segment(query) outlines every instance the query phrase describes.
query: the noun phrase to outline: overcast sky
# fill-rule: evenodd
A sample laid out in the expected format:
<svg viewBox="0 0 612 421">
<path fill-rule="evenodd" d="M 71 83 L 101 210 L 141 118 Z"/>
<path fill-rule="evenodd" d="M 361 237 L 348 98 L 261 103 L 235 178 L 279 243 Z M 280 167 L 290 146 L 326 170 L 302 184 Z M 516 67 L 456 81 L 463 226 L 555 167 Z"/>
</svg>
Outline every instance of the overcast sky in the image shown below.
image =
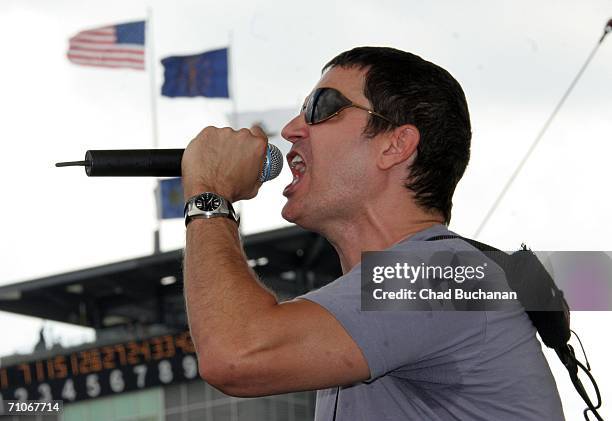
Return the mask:
<svg viewBox="0 0 612 421">
<path fill-rule="evenodd" d="M 73 65 L 65 58 L 68 38 L 83 29 L 146 18 L 148 5 L 152 10 L 156 85 L 162 84 L 161 58 L 169 55 L 192 54 L 226 46 L 232 38 L 232 87 L 238 112 L 285 108 L 296 108 L 319 78 L 321 66 L 340 51 L 361 45 L 385 45 L 411 51 L 448 69 L 464 87 L 470 108 L 473 131 L 472 160 L 456 194 L 451 229 L 472 237 L 486 212 L 601 35 L 606 22 L 612 15 L 612 0 L 570 1 L 332 1 L 253 1 L 249 2 L 149 1 L 3 0 L 0 4 L 0 38 L 3 42 L 0 76 L 0 137 L 3 147 L 0 160 L 2 202 L 0 220 L 0 284 L 12 283 L 143 255 L 152 252 L 152 232 L 156 224 L 151 179 L 88 179 L 81 168 L 55 169 L 53 162 L 82 159 L 86 149 L 151 148 L 150 80 L 147 72 L 90 68 Z M 522 241 L 539 250 L 612 250 L 612 240 L 609 155 L 612 151 L 612 39 L 606 40 L 479 239 L 507 249 L 517 248 Z M 183 147 L 204 125 L 227 125 L 232 102 L 221 99 L 167 99 L 156 95 L 160 148 Z M 612 396 L 611 363 L 607 362 L 611 313 L 574 313 L 572 321 L 583 339 L 603 393 Z M 284 225 L 279 213 L 284 201 L 280 191 L 291 178 L 286 172 L 278 180 L 265 184 L 259 197 L 242 209 L 246 233 Z M 1 355 L 29 351 L 38 338 L 39 320 L 0 312 Z M 558 362 L 551 362 L 566 406 L 573 412 L 567 419 L 578 419 L 580 404 Z M 163 222 L 162 237 L 164 251 L 181 247 L 185 238 L 182 220 Z M 86 337 L 84 331 L 50 323 L 54 336 L 68 344 Z"/>
</svg>

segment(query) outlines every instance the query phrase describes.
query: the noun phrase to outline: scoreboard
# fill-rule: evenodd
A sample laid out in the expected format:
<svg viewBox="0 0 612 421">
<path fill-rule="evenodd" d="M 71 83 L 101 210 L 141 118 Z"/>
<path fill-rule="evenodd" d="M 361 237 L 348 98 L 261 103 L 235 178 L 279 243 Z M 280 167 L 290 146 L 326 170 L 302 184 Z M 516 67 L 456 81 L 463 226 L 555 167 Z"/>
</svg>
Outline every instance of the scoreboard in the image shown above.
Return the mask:
<svg viewBox="0 0 612 421">
<path fill-rule="evenodd" d="M 67 403 L 179 382 L 183 382 L 198 378 L 198 368 L 194 345 L 188 331 L 175 334 L 163 335 L 137 341 L 132 341 L 88 349 L 45 359 L 0 368 L 0 400 L 38 400 L 42 401 L 61 400 Z"/>
</svg>

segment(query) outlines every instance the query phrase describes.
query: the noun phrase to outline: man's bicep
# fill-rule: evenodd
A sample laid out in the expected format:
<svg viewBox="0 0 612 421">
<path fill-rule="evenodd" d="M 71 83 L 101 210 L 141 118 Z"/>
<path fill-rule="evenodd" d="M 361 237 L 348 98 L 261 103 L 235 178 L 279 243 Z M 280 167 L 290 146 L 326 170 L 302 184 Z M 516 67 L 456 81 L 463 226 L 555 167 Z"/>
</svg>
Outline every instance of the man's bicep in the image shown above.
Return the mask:
<svg viewBox="0 0 612 421">
<path fill-rule="evenodd" d="M 254 353 L 250 366 L 254 371 L 251 379 L 257 378 L 258 385 L 253 385 L 260 392 L 253 391 L 252 395 L 282 393 L 299 390 L 311 390 L 355 383 L 366 380 L 371 376 L 368 364 L 361 350 L 337 319 L 327 310 L 318 304 L 304 299 L 299 299 L 280 304 L 260 322 L 261 334 L 267 339 L 261 343 L 266 346 Z"/>
</svg>

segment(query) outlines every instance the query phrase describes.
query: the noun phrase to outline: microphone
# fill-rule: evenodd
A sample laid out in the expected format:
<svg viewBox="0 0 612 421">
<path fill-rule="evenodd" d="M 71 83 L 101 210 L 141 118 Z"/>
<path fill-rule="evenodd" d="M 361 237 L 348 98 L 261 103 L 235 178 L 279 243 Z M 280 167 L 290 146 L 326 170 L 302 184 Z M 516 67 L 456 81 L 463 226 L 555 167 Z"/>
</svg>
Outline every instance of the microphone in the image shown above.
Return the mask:
<svg viewBox="0 0 612 421">
<path fill-rule="evenodd" d="M 131 150 L 87 150 L 83 161 L 60 162 L 55 164 L 56 167 L 78 166 L 84 166 L 87 176 L 97 177 L 101 176 L 122 177 L 181 177 L 181 163 L 184 149 L 133 149 Z M 260 182 L 268 181 L 277 177 L 281 172 L 283 165 L 283 156 L 279 149 L 274 145 L 268 143 L 263 168 L 259 178 Z"/>
</svg>

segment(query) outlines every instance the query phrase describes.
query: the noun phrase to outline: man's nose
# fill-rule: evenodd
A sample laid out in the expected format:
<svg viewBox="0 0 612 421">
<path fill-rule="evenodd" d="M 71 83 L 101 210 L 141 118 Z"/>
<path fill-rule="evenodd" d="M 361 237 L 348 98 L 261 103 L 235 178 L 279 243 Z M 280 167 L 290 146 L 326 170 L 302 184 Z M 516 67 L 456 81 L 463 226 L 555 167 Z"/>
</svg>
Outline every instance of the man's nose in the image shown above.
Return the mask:
<svg viewBox="0 0 612 421">
<path fill-rule="evenodd" d="M 301 139 L 307 138 L 308 134 L 308 126 L 305 121 L 304 114 L 300 113 L 285 125 L 281 132 L 281 136 L 289 142 L 294 143 Z"/>
</svg>

